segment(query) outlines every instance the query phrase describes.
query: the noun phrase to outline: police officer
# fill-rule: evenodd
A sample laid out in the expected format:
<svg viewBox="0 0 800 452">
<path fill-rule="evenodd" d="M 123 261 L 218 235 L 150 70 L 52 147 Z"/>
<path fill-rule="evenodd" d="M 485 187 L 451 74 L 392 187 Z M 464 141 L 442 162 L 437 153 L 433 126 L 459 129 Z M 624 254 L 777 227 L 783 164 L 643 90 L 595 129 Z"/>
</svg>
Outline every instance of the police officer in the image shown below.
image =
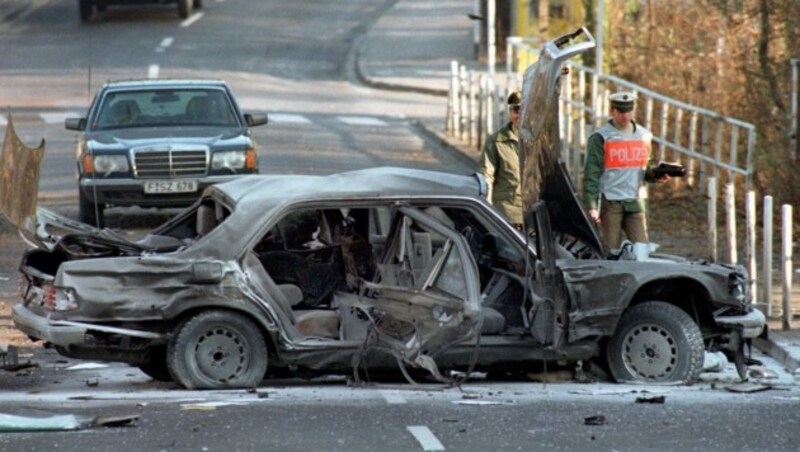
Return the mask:
<svg viewBox="0 0 800 452">
<path fill-rule="evenodd" d="M 523 217 L 522 200 L 520 185 L 519 144 L 518 134 L 520 120 L 521 94 L 518 90 L 510 94 L 507 99 L 509 119 L 507 124 L 492 135 L 488 136 L 483 147 L 479 165 L 489 187 L 488 200 L 518 229 L 522 228 Z"/>
<path fill-rule="evenodd" d="M 609 97 L 611 119 L 591 135 L 588 140 L 583 182 L 584 202 L 591 220 L 600 225 L 601 233 L 607 251 L 615 251 L 620 248 L 623 230 L 629 241 L 635 242 L 649 242 L 645 215 L 647 191 L 643 183 L 657 180 L 650 169 L 652 133 L 633 121 L 635 102 L 635 95 L 629 92 L 617 92 Z M 659 181 L 667 180 L 669 176 L 662 176 Z"/>
</svg>

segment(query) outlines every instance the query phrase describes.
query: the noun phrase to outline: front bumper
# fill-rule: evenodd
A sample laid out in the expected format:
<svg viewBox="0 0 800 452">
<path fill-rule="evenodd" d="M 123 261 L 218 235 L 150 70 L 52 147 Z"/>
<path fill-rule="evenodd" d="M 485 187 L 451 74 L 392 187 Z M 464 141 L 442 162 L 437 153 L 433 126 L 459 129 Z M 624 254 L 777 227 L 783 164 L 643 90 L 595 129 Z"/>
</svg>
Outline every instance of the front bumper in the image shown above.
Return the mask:
<svg viewBox="0 0 800 452">
<path fill-rule="evenodd" d="M 741 315 L 715 315 L 716 324 L 732 328 L 740 329 L 743 338 L 753 338 L 759 336 L 764 330 L 766 323 L 766 318 L 762 312 L 757 309 L 753 309 L 749 312 Z"/>
<path fill-rule="evenodd" d="M 60 320 L 53 320 L 35 313 L 22 304 L 16 304 L 12 310 L 12 318 L 15 325 L 22 332 L 30 337 L 48 342 L 65 348 L 75 345 L 87 345 L 87 334 L 98 332 L 158 341 L 166 340 L 163 334 L 144 331 L 79 322 L 75 322 Z"/>
<path fill-rule="evenodd" d="M 144 194 L 144 185 L 147 179 L 108 179 L 82 178 L 79 182 L 79 189 L 84 199 L 91 203 L 97 203 L 116 206 L 165 207 L 184 207 L 189 205 L 199 198 L 205 188 L 215 184 L 230 181 L 240 177 L 256 173 L 241 173 L 243 174 L 208 176 L 194 178 L 197 182 L 198 188 L 196 192 L 180 193 Z"/>
</svg>

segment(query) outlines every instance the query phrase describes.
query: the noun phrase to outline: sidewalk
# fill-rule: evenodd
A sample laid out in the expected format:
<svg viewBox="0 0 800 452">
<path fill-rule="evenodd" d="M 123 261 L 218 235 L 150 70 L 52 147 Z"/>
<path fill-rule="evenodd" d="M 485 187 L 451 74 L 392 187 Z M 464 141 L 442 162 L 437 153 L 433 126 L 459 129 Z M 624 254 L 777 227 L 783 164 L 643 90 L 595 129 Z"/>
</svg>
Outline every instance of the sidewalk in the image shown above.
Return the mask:
<svg viewBox="0 0 800 452">
<path fill-rule="evenodd" d="M 479 151 L 458 139 L 447 136 L 444 131 L 444 117 L 446 113 L 446 99 L 450 78 L 450 61 L 455 60 L 471 69 L 486 70 L 475 62 L 472 35 L 472 22 L 467 16 L 472 10 L 472 0 L 399 0 L 358 40 L 355 55 L 356 74 L 362 83 L 377 88 L 433 94 L 442 96 L 441 121 L 423 121 L 421 125 L 425 132 L 437 138 L 441 143 L 476 160 Z M 800 319 L 793 322 L 794 330 L 781 332 L 781 322 L 773 319 L 770 323 L 769 339 L 756 339 L 754 345 L 782 363 L 789 371 L 794 372 L 800 369 Z M 502 61 L 497 68 L 502 71 Z"/>
</svg>

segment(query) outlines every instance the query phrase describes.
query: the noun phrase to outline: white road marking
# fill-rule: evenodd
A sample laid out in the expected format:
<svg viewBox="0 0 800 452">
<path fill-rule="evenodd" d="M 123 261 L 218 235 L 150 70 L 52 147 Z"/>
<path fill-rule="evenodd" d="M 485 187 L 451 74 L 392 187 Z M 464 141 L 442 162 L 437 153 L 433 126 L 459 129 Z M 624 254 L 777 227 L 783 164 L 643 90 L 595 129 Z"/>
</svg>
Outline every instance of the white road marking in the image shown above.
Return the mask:
<svg viewBox="0 0 800 452">
<path fill-rule="evenodd" d="M 4 126 L 7 125 L 8 122 L 6 117 L 4 115 L 0 114 L 0 125 Z"/>
<path fill-rule="evenodd" d="M 172 37 L 167 37 L 165 38 L 164 38 L 156 49 L 156 52 L 163 52 L 174 43 L 174 38 Z"/>
<path fill-rule="evenodd" d="M 399 391 L 393 390 L 380 390 L 381 395 L 383 396 L 387 403 L 392 404 L 406 404 L 407 402 L 405 398 L 400 395 Z"/>
<path fill-rule="evenodd" d="M 153 79 L 158 78 L 159 72 L 159 65 L 154 64 L 149 66 L 148 71 L 148 77 L 149 79 Z"/>
<path fill-rule="evenodd" d="M 79 113 L 71 112 L 44 112 L 39 114 L 39 116 L 45 123 L 49 124 L 53 124 L 62 123 L 68 118 L 77 118 L 81 116 Z"/>
<path fill-rule="evenodd" d="M 312 122 L 304 116 L 299 114 L 279 113 L 268 113 L 269 122 L 284 123 L 307 124 Z"/>
<path fill-rule="evenodd" d="M 377 126 L 383 127 L 389 125 L 381 120 L 377 118 L 372 117 L 354 116 L 339 116 L 336 118 L 340 121 L 350 125 Z"/>
<path fill-rule="evenodd" d="M 425 451 L 441 451 L 446 450 L 442 444 L 430 430 L 425 426 L 407 426 L 407 428 L 410 432 L 420 444 Z"/>
<path fill-rule="evenodd" d="M 106 364 L 94 363 L 90 362 L 88 363 L 83 363 L 74 365 L 66 368 L 66 370 L 89 370 L 100 369 L 110 367 Z"/>
<path fill-rule="evenodd" d="M 202 18 L 204 14 L 202 12 L 198 12 L 181 22 L 180 26 L 183 27 L 188 27 L 192 25 L 195 22 Z"/>
</svg>

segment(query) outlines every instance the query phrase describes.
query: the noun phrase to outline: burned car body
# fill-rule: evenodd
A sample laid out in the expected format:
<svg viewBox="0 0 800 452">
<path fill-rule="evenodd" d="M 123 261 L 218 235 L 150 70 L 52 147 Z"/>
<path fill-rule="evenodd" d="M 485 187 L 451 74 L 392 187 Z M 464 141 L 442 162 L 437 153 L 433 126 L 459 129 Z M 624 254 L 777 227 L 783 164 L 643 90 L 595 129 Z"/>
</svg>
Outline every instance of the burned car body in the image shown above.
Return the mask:
<svg viewBox="0 0 800 452">
<path fill-rule="evenodd" d="M 24 254 L 20 269 L 27 280 L 22 302 L 13 308 L 15 326 L 34 339 L 46 341 L 66 356 L 127 362 L 158 379 L 171 379 L 188 388 L 253 387 L 273 370 L 332 372 L 412 366 L 445 380 L 443 369 L 521 369 L 542 361 L 574 362 L 598 359 L 617 381 L 691 381 L 700 373 L 705 349 L 742 358 L 742 342 L 761 333 L 765 317 L 750 305 L 747 276 L 743 268 L 657 255 L 646 261 L 609 260 L 599 255 L 597 238 L 577 201 L 566 173 L 556 161 L 541 178 L 540 195 L 528 211 L 526 234 L 516 230 L 485 200 L 486 186 L 482 177 L 397 168 L 378 168 L 321 176 L 275 175 L 248 176 L 210 187 L 194 205 L 136 242 L 39 210 L 36 230 L 21 227 L 29 241 L 39 247 Z M 584 244 L 574 253 L 562 245 L 565 235 Z M 69 233 L 54 235 L 50 226 Z M 27 216 L 22 226 L 35 223 Z"/>
</svg>

